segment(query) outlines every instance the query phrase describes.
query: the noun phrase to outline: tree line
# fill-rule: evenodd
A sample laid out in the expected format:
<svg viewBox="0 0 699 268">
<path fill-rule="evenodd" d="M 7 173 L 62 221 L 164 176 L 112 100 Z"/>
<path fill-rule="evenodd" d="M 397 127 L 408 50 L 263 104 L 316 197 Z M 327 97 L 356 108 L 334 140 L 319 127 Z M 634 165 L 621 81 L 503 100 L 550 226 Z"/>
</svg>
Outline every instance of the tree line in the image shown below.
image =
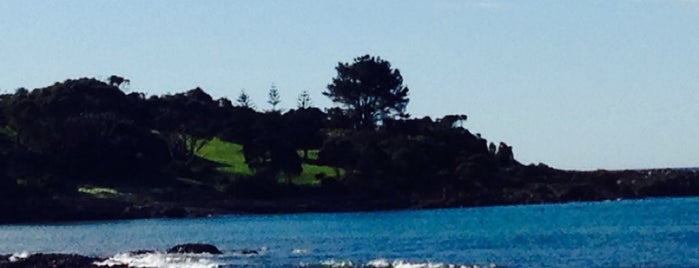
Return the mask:
<svg viewBox="0 0 699 268">
<path fill-rule="evenodd" d="M 335 107 L 323 109 L 314 106 L 307 90 L 298 95 L 296 108 L 285 111 L 276 108 L 281 101 L 278 87 L 272 85 L 268 95 L 269 110 L 259 110 L 243 90 L 234 102 L 225 98 L 214 99 L 200 87 L 181 93 L 149 96 L 138 92 L 126 93 L 119 88 L 129 79 L 114 75 L 103 81 L 92 78 L 69 79 L 47 87 L 30 90 L 21 88 L 10 94 L 0 95 L 0 190 L 10 193 L 18 187 L 17 183 L 34 184 L 53 189 L 79 182 L 94 182 L 140 184 L 154 184 L 180 176 L 207 176 L 196 172 L 201 160 L 195 153 L 213 138 L 242 144 L 246 164 L 255 174 L 247 178 L 231 178 L 251 182 L 244 191 L 255 191 L 261 181 L 274 181 L 281 176 L 300 175 L 303 162 L 327 165 L 335 169 L 334 174 L 316 174 L 324 191 L 386 195 L 453 192 L 457 194 L 496 188 L 517 183 L 514 174 L 523 168 L 513 157 L 512 148 L 503 143 L 496 145 L 462 127 L 466 115 L 450 115 L 435 119 L 429 117 L 413 118 L 407 113 L 409 90 L 404 84 L 400 71 L 379 57 L 366 55 L 336 66 L 337 74 L 322 93 L 333 101 Z M 318 150 L 317 158 L 310 159 L 309 151 Z"/>
</svg>

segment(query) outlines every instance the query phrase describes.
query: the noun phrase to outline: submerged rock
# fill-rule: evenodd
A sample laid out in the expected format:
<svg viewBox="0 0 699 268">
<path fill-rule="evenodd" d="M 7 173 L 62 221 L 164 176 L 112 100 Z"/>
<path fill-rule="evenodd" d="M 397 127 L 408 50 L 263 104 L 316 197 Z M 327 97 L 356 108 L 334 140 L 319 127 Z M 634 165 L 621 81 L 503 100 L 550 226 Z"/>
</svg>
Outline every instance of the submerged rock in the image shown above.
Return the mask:
<svg viewBox="0 0 699 268">
<path fill-rule="evenodd" d="M 183 244 L 177 245 L 167 250 L 167 253 L 190 253 L 199 254 L 203 253 L 216 254 L 223 254 L 220 250 L 214 246 L 209 244 L 193 243 L 189 243 L 187 244 Z"/>
<path fill-rule="evenodd" d="M 252 249 L 243 249 L 241 252 L 242 254 L 247 255 L 257 255 L 260 253 L 256 250 Z"/>
</svg>

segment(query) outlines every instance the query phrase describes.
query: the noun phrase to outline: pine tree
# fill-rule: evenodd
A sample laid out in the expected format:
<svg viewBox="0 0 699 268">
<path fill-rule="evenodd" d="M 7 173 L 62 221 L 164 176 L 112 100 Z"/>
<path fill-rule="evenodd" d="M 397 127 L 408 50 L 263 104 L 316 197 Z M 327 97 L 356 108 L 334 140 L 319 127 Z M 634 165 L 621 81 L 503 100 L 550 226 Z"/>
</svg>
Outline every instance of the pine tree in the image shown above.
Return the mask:
<svg viewBox="0 0 699 268">
<path fill-rule="evenodd" d="M 276 106 L 281 102 L 281 98 L 279 94 L 279 92 L 276 86 L 277 85 L 272 84 L 268 94 L 268 101 L 267 101 L 271 106 L 272 104 L 272 111 L 276 111 Z"/>
<path fill-rule="evenodd" d="M 297 103 L 298 101 L 297 105 L 299 109 L 306 109 L 311 107 L 312 103 L 310 96 L 310 95 L 307 90 L 305 90 L 298 96 Z"/>
<path fill-rule="evenodd" d="M 249 95 L 246 94 L 245 89 L 242 89 L 240 94 L 238 98 L 236 100 L 237 104 L 241 107 L 254 109 L 254 104 L 253 104 L 251 99 L 250 99 Z"/>
</svg>

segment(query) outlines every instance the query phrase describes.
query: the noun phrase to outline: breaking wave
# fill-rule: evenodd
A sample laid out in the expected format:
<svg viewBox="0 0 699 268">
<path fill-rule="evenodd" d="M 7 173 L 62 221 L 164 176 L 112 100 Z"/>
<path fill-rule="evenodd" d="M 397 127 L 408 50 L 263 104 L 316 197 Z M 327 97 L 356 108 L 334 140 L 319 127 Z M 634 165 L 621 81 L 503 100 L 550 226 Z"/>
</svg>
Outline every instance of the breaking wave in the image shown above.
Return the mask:
<svg viewBox="0 0 699 268">
<path fill-rule="evenodd" d="M 348 260 L 334 260 L 334 259 L 322 261 L 318 264 L 300 264 L 299 267 L 313 267 L 348 268 L 360 267 L 363 268 L 494 268 L 499 266 L 491 264 L 485 266 L 458 264 L 453 264 L 437 262 L 415 262 L 398 259 L 392 260 L 380 258 L 382 259 L 375 259 L 363 264 L 359 264 Z"/>
<path fill-rule="evenodd" d="M 241 263 L 235 260 L 239 254 L 233 255 L 216 256 L 209 254 L 175 254 L 160 252 L 150 252 L 141 254 L 135 253 L 120 253 L 102 261 L 95 262 L 95 266 L 110 267 L 118 266 L 137 267 L 156 267 L 179 268 L 218 268 L 248 266 L 249 267 L 288 267 L 311 268 L 493 268 L 498 266 L 494 264 L 482 266 L 476 265 L 454 264 L 435 262 L 416 262 L 397 259 L 393 260 L 385 259 L 375 259 L 365 263 L 355 262 L 348 260 L 342 260 L 330 259 L 318 262 L 304 263 L 272 264 L 263 262 L 259 263 Z"/>
<path fill-rule="evenodd" d="M 30 253 L 26 251 L 22 251 L 22 252 L 15 253 L 10 256 L 9 259 L 10 262 L 15 262 L 21 259 L 24 259 L 30 256 Z"/>
<path fill-rule="evenodd" d="M 119 253 L 103 261 L 100 261 L 93 263 L 97 266 L 103 266 L 107 267 L 118 266 L 139 267 L 158 267 L 181 268 L 212 268 L 221 267 L 225 264 L 216 261 L 212 254 L 175 254 L 156 252 L 150 252 L 148 253 L 139 254 L 129 253 Z"/>
</svg>

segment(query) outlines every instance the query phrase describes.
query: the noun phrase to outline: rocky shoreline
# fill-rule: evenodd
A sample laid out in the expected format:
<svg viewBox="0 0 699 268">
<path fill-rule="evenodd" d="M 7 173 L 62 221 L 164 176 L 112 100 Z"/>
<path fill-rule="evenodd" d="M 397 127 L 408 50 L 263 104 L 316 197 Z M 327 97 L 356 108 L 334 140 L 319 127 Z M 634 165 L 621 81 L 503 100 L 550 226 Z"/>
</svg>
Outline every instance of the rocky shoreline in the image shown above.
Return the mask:
<svg viewBox="0 0 699 268">
<path fill-rule="evenodd" d="M 109 258 L 101 257 L 85 256 L 77 254 L 53 253 L 38 253 L 34 254 L 24 253 L 17 253 L 10 255 L 0 255 L 0 268 L 87 268 L 106 267 L 119 268 L 142 267 L 235 267 L 234 265 L 225 261 L 225 254 L 252 257 L 260 255 L 257 250 L 249 249 L 236 250 L 228 252 L 223 252 L 213 245 L 202 243 L 188 243 L 174 246 L 169 249 L 161 251 L 151 250 L 137 250 L 118 254 Z M 332 261 L 309 265 L 301 263 L 297 265 L 285 265 L 280 267 L 320 267 L 337 268 L 341 267 L 348 268 L 356 267 L 367 268 L 381 268 L 404 267 L 406 263 L 400 260 L 389 262 L 383 258 L 363 264 L 354 264 L 350 262 L 337 262 Z M 413 267 L 459 267 L 470 268 L 483 267 L 476 265 L 456 265 L 422 263 L 412 264 L 407 263 Z M 487 267 L 495 268 L 500 267 L 490 263 Z"/>
<path fill-rule="evenodd" d="M 92 257 L 75 254 L 47 253 L 37 253 L 35 254 L 22 254 L 0 255 L 0 268 L 24 268 L 28 267 L 37 268 L 83 268 L 102 267 L 123 268 L 130 267 L 126 264 L 109 262 L 109 258 Z M 223 254 L 215 245 L 196 243 L 189 243 L 177 245 L 165 251 L 165 253 L 170 254 Z M 132 255 L 139 255 L 155 253 L 155 251 L 149 250 L 137 250 L 128 253 Z"/>
<path fill-rule="evenodd" d="M 454 193 L 447 189 L 440 193 L 398 196 L 318 195 L 309 194 L 293 197 L 270 199 L 237 199 L 224 194 L 208 193 L 204 192 L 183 197 L 167 198 L 156 198 L 148 195 L 147 201 L 137 201 L 126 199 L 101 199 L 83 195 L 46 195 L 23 198 L 0 200 L 0 223 L 25 223 L 71 221 L 108 220 L 150 218 L 179 218 L 234 214 L 264 214 L 318 212 L 339 212 L 461 207 L 555 203 L 682 196 L 699 196 L 699 173 L 694 170 L 675 170 L 671 169 L 623 171 L 565 171 L 541 167 L 530 169 L 531 174 L 517 174 L 513 177 L 527 177 L 527 182 L 508 188 L 485 188 L 474 190 L 472 194 Z"/>
<path fill-rule="evenodd" d="M 25 267 L 44 268 L 42 267 L 50 268 L 54 267 L 59 268 L 67 267 L 76 268 L 99 267 L 93 263 L 95 263 L 103 259 L 72 254 L 42 253 L 38 253 L 19 258 L 14 255 L 0 255 L 0 267 L 5 268 L 21 268 Z M 115 267 L 120 267 L 118 266 L 112 266 Z M 128 266 L 120 266 L 124 267 Z"/>
</svg>

